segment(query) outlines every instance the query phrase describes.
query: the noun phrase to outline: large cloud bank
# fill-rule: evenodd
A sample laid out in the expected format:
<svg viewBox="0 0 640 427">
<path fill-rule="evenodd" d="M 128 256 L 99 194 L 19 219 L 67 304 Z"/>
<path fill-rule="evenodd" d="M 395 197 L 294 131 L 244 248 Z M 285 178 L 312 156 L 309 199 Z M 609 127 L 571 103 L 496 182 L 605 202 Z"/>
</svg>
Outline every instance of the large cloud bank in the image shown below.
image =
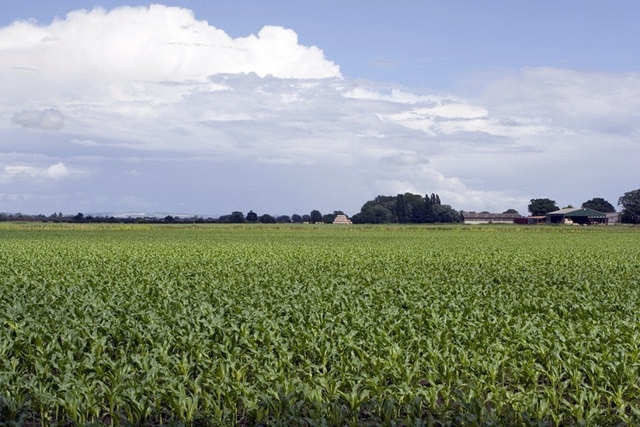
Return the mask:
<svg viewBox="0 0 640 427">
<path fill-rule="evenodd" d="M 502 210 L 513 207 L 525 213 L 529 197 L 552 197 L 560 204 L 578 204 L 592 197 L 605 197 L 615 204 L 619 195 L 638 186 L 640 86 L 639 74 L 612 74 L 549 68 L 530 68 L 485 79 L 465 95 L 422 93 L 388 84 L 343 79 L 339 69 L 319 48 L 300 45 L 294 30 L 265 26 L 258 34 L 235 39 L 184 9 L 156 5 L 146 8 L 76 11 L 47 25 L 19 21 L 0 30 L 0 206 L 0 211 L 40 212 L 44 210 L 74 212 L 145 210 L 213 214 L 239 209 L 275 213 L 304 213 L 311 209 L 357 211 L 362 203 L 376 195 L 406 192 L 439 192 L 443 201 L 464 210 Z"/>
</svg>

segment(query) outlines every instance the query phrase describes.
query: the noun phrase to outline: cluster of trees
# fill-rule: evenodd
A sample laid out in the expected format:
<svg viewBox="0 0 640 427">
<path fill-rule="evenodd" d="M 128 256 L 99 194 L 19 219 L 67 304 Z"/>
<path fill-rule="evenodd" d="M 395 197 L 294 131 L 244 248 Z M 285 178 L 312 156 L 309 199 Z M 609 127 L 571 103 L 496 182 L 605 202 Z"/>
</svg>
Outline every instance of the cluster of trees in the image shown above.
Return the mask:
<svg viewBox="0 0 640 427">
<path fill-rule="evenodd" d="M 439 195 L 433 194 L 424 196 L 417 194 L 406 193 L 393 196 L 378 196 L 374 199 L 366 202 L 362 207 L 360 212 L 351 218 L 353 223 L 371 223 L 375 224 L 382 223 L 449 223 L 461 221 L 461 214 L 450 206 L 442 204 Z"/>
</svg>

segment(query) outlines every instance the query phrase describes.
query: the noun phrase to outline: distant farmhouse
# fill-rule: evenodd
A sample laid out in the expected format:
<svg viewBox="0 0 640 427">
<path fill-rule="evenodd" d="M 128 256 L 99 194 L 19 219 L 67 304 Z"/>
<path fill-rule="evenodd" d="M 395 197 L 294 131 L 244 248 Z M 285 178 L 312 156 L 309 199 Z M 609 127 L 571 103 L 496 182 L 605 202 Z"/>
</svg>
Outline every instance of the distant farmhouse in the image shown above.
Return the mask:
<svg viewBox="0 0 640 427">
<path fill-rule="evenodd" d="M 611 225 L 616 224 L 620 222 L 620 213 L 618 212 L 613 212 L 611 213 L 606 213 L 607 223 L 607 225 Z"/>
<path fill-rule="evenodd" d="M 546 222 L 552 224 L 557 224 L 561 223 L 570 225 L 573 224 L 585 225 L 594 224 L 607 224 L 607 216 L 605 213 L 585 208 L 566 208 L 551 212 L 546 214 Z"/>
<path fill-rule="evenodd" d="M 532 216 L 524 217 L 516 213 L 493 213 L 483 212 L 479 213 L 473 212 L 462 212 L 463 220 L 464 224 L 522 224 L 526 225 L 541 224 L 565 224 L 570 225 L 615 224 L 619 222 L 619 213 L 605 213 L 585 208 L 566 208 L 551 212 L 543 216 Z"/>
<path fill-rule="evenodd" d="M 515 220 L 522 217 L 517 213 L 494 213 L 482 212 L 478 213 L 474 212 L 462 212 L 463 222 L 466 224 L 513 224 Z"/>
</svg>

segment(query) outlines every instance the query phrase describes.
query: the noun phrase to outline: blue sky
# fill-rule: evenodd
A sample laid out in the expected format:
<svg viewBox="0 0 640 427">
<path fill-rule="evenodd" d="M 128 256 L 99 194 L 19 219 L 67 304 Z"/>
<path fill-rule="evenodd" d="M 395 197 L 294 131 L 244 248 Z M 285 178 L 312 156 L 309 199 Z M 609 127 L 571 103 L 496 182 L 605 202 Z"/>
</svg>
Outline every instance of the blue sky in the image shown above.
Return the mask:
<svg viewBox="0 0 640 427">
<path fill-rule="evenodd" d="M 236 210 L 285 214 L 340 210 L 354 215 L 364 202 L 377 195 L 404 192 L 437 193 L 456 209 L 502 211 L 514 207 L 524 214 L 530 198 L 549 197 L 562 206 L 579 204 L 594 197 L 603 197 L 615 205 L 620 195 L 639 186 L 640 180 L 636 159 L 640 157 L 640 33 L 640 3 L 633 1 L 485 1 L 390 1 L 173 1 L 150 7 L 150 1 L 5 1 L 0 18 L 0 138 L 0 212 L 167 212 L 217 215 Z"/>
</svg>

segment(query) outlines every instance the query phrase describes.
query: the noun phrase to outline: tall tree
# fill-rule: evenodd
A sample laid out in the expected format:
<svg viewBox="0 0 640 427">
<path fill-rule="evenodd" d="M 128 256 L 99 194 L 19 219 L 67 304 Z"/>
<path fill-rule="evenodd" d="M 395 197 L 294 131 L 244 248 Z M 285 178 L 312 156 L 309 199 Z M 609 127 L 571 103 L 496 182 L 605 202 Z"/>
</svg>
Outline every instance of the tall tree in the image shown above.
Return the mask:
<svg viewBox="0 0 640 427">
<path fill-rule="evenodd" d="M 272 216 L 268 214 L 264 214 L 260 216 L 259 220 L 261 223 L 268 224 L 276 223 L 276 219 Z"/>
<path fill-rule="evenodd" d="M 618 205 L 622 206 L 622 211 L 621 218 L 622 222 L 635 224 L 640 223 L 640 189 L 627 192 L 619 198 Z"/>
<path fill-rule="evenodd" d="M 228 218 L 228 222 L 233 223 L 241 223 L 245 221 L 245 219 L 244 214 L 240 211 L 233 211 L 229 217 Z"/>
<path fill-rule="evenodd" d="M 310 222 L 313 223 L 317 223 L 322 222 L 322 215 L 320 211 L 318 210 L 312 210 L 310 213 Z"/>
<path fill-rule="evenodd" d="M 258 216 L 254 211 L 250 210 L 247 214 L 246 216 L 246 220 L 249 222 L 254 222 L 258 221 Z"/>
<path fill-rule="evenodd" d="M 336 215 L 331 213 L 329 213 L 322 216 L 322 222 L 324 222 L 326 224 L 332 224 L 335 219 Z"/>
<path fill-rule="evenodd" d="M 276 217 L 276 221 L 279 223 L 290 223 L 292 222 L 291 217 L 290 217 L 287 215 L 281 215 Z"/>
<path fill-rule="evenodd" d="M 433 210 L 435 217 L 435 222 L 442 223 L 456 223 L 461 222 L 462 218 L 460 213 L 448 205 L 436 204 Z"/>
<path fill-rule="evenodd" d="M 582 208 L 592 209 L 600 212 L 607 213 L 615 212 L 615 207 L 609 202 L 602 198 L 594 198 L 588 201 L 587 201 L 582 204 Z"/>
<path fill-rule="evenodd" d="M 404 198 L 408 208 L 408 222 L 413 223 L 427 223 L 427 211 L 425 199 L 419 194 L 405 193 Z"/>
<path fill-rule="evenodd" d="M 409 222 L 408 207 L 403 194 L 399 194 L 396 196 L 396 200 L 394 212 L 398 223 L 405 223 Z"/>
<path fill-rule="evenodd" d="M 531 199 L 529 204 L 528 209 L 532 216 L 540 216 L 545 215 L 550 212 L 555 211 L 559 209 L 556 204 L 556 202 L 547 198 L 541 198 L 539 199 Z"/>
<path fill-rule="evenodd" d="M 374 201 L 371 201 L 364 204 L 360 212 L 351 218 L 354 224 L 362 224 L 369 223 L 373 224 L 390 223 L 395 221 L 395 217 L 393 213 L 389 208 L 382 204 L 379 204 Z"/>
<path fill-rule="evenodd" d="M 436 222 L 436 218 L 434 210 L 435 195 L 432 194 L 433 198 L 428 195 L 425 196 L 425 222 L 428 223 L 432 223 Z"/>
</svg>

